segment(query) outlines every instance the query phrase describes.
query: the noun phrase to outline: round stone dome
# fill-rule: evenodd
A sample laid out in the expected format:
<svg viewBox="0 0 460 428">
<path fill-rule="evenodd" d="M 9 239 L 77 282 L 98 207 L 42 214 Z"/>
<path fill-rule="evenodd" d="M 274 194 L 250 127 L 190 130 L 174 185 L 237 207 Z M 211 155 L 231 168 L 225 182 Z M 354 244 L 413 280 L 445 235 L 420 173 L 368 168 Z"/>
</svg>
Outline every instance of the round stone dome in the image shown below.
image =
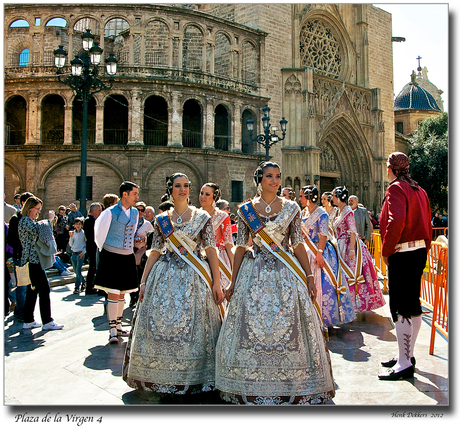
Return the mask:
<svg viewBox="0 0 460 428">
<path fill-rule="evenodd" d="M 394 104 L 394 111 L 411 109 L 416 110 L 430 110 L 441 111 L 433 97 L 429 92 L 415 82 L 414 78 L 410 83 L 405 86 L 395 99 Z"/>
</svg>

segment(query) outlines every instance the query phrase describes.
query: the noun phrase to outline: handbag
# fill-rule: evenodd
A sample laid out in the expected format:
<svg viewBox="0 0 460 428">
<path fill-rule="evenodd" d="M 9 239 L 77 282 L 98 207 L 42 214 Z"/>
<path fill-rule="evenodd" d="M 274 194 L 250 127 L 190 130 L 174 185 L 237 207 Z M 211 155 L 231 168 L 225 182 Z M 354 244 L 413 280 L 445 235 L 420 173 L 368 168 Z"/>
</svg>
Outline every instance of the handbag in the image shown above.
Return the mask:
<svg viewBox="0 0 460 428">
<path fill-rule="evenodd" d="M 32 283 L 31 282 L 29 272 L 29 262 L 28 262 L 23 266 L 17 266 L 15 267 L 16 271 L 17 282 L 17 286 L 27 286 Z"/>
</svg>

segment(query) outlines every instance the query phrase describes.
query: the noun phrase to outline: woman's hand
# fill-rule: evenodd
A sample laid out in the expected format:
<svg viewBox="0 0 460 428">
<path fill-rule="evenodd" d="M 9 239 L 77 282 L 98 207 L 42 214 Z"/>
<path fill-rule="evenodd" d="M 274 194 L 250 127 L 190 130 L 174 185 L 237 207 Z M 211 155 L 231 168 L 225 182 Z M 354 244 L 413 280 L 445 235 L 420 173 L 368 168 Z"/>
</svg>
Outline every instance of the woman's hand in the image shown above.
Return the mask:
<svg viewBox="0 0 460 428">
<path fill-rule="evenodd" d="M 349 250 L 348 254 L 351 261 L 352 260 L 353 260 L 355 256 L 355 254 L 353 250 Z"/>
<path fill-rule="evenodd" d="M 323 268 L 325 264 L 324 260 L 323 255 L 322 253 L 318 251 L 314 262 L 319 268 Z"/>
<path fill-rule="evenodd" d="M 308 287 L 310 296 L 312 301 L 314 302 L 316 299 L 317 294 L 316 285 L 314 281 L 314 277 L 310 276 L 309 278 L 308 276 Z"/>
<path fill-rule="evenodd" d="M 233 295 L 234 291 L 235 284 L 232 282 L 230 286 L 226 289 L 225 290 L 225 298 L 229 303 Z"/>
<path fill-rule="evenodd" d="M 145 287 L 146 287 L 145 283 L 143 283 L 140 288 L 139 294 L 138 298 L 139 302 L 142 302 L 145 294 Z"/>
<path fill-rule="evenodd" d="M 224 295 L 221 288 L 220 283 L 213 283 L 212 290 L 213 296 L 215 301 L 218 305 L 222 303 L 224 299 Z"/>
</svg>

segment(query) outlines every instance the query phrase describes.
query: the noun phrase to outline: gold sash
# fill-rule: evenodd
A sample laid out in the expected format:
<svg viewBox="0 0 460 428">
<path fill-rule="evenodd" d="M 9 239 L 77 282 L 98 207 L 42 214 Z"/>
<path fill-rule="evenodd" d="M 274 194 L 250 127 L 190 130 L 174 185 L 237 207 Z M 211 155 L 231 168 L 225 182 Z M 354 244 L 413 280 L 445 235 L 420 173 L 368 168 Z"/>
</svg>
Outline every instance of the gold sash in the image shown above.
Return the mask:
<svg viewBox="0 0 460 428">
<path fill-rule="evenodd" d="M 337 253 L 340 264 L 346 273 L 349 278 L 348 280 L 348 284 L 355 287 L 355 300 L 357 308 L 361 305 L 361 302 L 358 291 L 358 284 L 366 282 L 362 273 L 362 254 L 361 243 L 359 237 L 356 233 L 357 255 L 356 253 L 357 260 L 355 268 L 355 272 L 353 272 L 349 266 L 345 263 L 341 257 L 340 252 L 337 247 L 333 244 L 335 249 Z"/>
<path fill-rule="evenodd" d="M 339 315 L 342 322 L 344 318 L 343 310 L 340 299 L 340 294 L 345 294 L 347 290 L 345 286 L 341 286 L 342 282 L 342 278 L 340 262 L 338 268 L 338 277 L 335 276 L 333 271 L 328 262 L 324 258 L 324 267 L 322 268 L 335 288 L 337 296 L 339 311 Z M 308 235 L 305 235 L 305 242 L 307 247 L 312 253 L 316 258 L 318 250 L 316 246 L 311 240 Z"/>
</svg>

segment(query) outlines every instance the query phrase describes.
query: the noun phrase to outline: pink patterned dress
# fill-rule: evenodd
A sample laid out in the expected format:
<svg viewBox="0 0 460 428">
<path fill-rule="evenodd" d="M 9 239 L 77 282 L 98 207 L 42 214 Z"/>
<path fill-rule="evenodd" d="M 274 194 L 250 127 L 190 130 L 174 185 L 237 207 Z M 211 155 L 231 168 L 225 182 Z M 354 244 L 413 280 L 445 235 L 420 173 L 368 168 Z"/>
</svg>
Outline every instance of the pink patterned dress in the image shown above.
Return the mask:
<svg viewBox="0 0 460 428">
<path fill-rule="evenodd" d="M 357 261 L 357 248 L 355 243 L 355 258 L 349 259 L 350 239 L 351 234 L 355 234 L 357 244 L 361 245 L 362 257 L 362 268 L 361 273 L 365 281 L 354 285 L 349 285 L 349 289 L 354 303 L 356 312 L 362 312 L 376 309 L 383 306 L 385 302 L 370 254 L 365 244 L 360 240 L 358 236 L 353 213 L 348 204 L 334 220 L 334 228 L 337 238 L 337 244 L 340 255 L 342 259 L 350 268 L 354 273 Z"/>
<path fill-rule="evenodd" d="M 231 227 L 231 220 L 227 213 L 216 208 L 211 218 L 212 223 L 215 235 L 215 241 L 218 251 L 219 257 L 224 263 L 231 273 L 232 267 L 225 245 L 230 244 L 233 246 L 233 239 Z M 231 283 L 221 271 L 220 276 L 222 289 L 226 289 Z"/>
</svg>

